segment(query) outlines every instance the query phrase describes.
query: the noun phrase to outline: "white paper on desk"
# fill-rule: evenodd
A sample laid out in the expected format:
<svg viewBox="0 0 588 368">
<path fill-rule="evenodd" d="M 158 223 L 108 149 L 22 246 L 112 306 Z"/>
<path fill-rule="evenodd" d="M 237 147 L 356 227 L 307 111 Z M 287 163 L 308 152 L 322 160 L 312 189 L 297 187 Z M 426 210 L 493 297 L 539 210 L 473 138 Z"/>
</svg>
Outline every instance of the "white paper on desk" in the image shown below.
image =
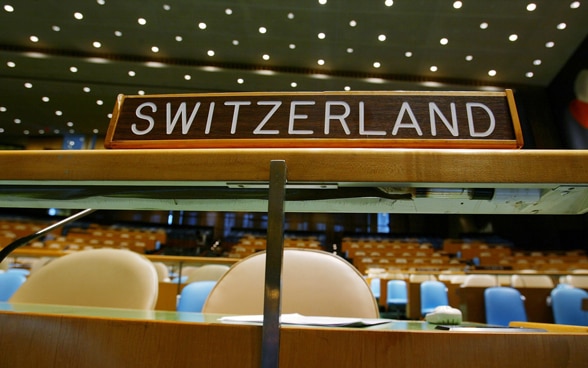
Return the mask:
<svg viewBox="0 0 588 368">
<path fill-rule="evenodd" d="M 293 314 L 282 314 L 280 317 L 280 323 L 292 325 L 308 325 L 334 327 L 358 327 L 376 325 L 390 322 L 392 320 L 384 319 L 368 319 L 354 318 L 336 317 L 314 316 L 306 316 L 295 313 Z M 225 322 L 248 323 L 263 323 L 263 315 L 242 315 L 238 316 L 226 316 L 219 319 L 220 321 Z"/>
</svg>

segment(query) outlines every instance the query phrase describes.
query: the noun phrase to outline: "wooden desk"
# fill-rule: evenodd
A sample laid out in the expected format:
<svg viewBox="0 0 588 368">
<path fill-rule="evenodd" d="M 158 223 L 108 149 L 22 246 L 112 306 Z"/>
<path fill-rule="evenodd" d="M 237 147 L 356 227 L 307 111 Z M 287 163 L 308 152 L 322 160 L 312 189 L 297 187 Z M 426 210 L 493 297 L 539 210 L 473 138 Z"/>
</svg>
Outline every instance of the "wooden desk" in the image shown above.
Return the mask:
<svg viewBox="0 0 588 368">
<path fill-rule="evenodd" d="M 2 366 L 23 368 L 66 367 L 86 368 L 151 367 L 260 367 L 261 326 L 218 323 L 218 315 L 55 306 L 41 306 L 0 303 L 0 349 L 2 353 Z M 430 330 L 435 326 L 422 322 L 395 321 L 387 324 L 366 328 L 334 328 L 302 326 L 281 328 L 280 368 L 345 367 L 457 367 L 502 368 L 526 366 L 549 367 L 583 367 L 588 359 L 588 334 L 576 333 L 516 333 L 500 331 L 489 333 Z"/>
</svg>

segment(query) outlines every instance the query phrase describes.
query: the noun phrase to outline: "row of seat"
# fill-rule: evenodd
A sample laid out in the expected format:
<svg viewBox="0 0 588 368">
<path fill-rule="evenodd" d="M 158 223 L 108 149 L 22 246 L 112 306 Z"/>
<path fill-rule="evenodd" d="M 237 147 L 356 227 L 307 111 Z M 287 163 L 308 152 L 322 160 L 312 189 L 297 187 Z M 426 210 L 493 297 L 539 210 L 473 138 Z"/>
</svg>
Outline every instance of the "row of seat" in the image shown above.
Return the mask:
<svg viewBox="0 0 588 368">
<path fill-rule="evenodd" d="M 266 250 L 267 242 L 266 238 L 263 236 L 246 235 L 239 239 L 238 243 L 232 246 L 228 253 L 228 257 L 233 258 L 243 258 L 255 253 Z M 322 249 L 321 243 L 314 237 L 284 237 L 284 248 L 316 249 L 317 250 Z"/>
</svg>

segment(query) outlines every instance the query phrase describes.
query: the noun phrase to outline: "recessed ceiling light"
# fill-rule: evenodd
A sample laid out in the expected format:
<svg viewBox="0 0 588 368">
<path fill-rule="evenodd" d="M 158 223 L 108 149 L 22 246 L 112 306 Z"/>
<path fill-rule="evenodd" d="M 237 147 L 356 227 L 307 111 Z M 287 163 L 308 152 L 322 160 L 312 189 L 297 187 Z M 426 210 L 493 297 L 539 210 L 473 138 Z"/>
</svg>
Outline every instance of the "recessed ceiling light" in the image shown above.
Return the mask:
<svg viewBox="0 0 588 368">
<path fill-rule="evenodd" d="M 238 84 L 243 84 L 244 83 L 244 79 L 242 78 L 238 78 L 237 81 Z"/>
<path fill-rule="evenodd" d="M 185 76 L 184 74 L 184 79 L 189 81 L 190 79 L 191 81 L 191 75 L 186 74 Z"/>
<path fill-rule="evenodd" d="M 471 61 L 473 60 L 473 56 L 471 55 L 467 55 L 465 58 L 466 61 Z"/>
<path fill-rule="evenodd" d="M 373 65 L 374 68 L 379 68 L 381 67 L 381 63 L 379 62 L 374 62 Z"/>
<path fill-rule="evenodd" d="M 556 44 L 552 41 L 550 41 L 546 43 L 545 46 L 547 48 L 553 48 L 555 45 Z"/>
<path fill-rule="evenodd" d="M 232 44 L 235 46 L 239 45 L 239 41 L 238 40 L 234 40 L 233 39 Z"/>
<path fill-rule="evenodd" d="M 44 102 L 49 102 L 50 100 L 50 98 L 46 96 L 45 96 L 40 99 Z"/>
<path fill-rule="evenodd" d="M 462 1 L 456 1 L 453 3 L 453 7 L 456 9 L 460 9 L 463 5 Z"/>
<path fill-rule="evenodd" d="M 136 75 L 135 71 L 131 71 L 133 70 L 129 71 L 128 70 L 128 75 L 131 77 L 137 76 Z"/>
<path fill-rule="evenodd" d="M 102 46 L 101 42 L 97 41 L 94 41 L 92 44 L 94 48 L 100 48 Z"/>
<path fill-rule="evenodd" d="M 479 27 L 482 29 L 487 29 L 489 26 L 490 25 L 486 22 L 482 22 Z"/>
<path fill-rule="evenodd" d="M 262 57 L 262 59 L 267 61 L 268 60 L 270 59 L 270 55 L 268 54 L 263 54 Z"/>
<path fill-rule="evenodd" d="M 349 23 L 350 26 L 352 27 L 356 27 L 357 25 L 357 21 L 353 20 L 352 19 Z"/>
<path fill-rule="evenodd" d="M 533 11 L 536 10 L 537 7 L 535 3 L 529 3 L 526 8 L 528 12 L 529 11 Z"/>
<path fill-rule="evenodd" d="M 207 55 L 211 57 L 215 55 L 215 51 L 213 50 L 208 50 L 207 53 Z"/>
<path fill-rule="evenodd" d="M 438 71 L 438 67 L 436 66 L 432 66 L 429 68 L 431 72 L 436 72 Z"/>
<path fill-rule="evenodd" d="M 378 40 L 383 42 L 384 41 L 385 41 L 387 37 L 385 36 L 387 35 L 381 34 L 378 36 Z"/>
<path fill-rule="evenodd" d="M 84 17 L 82 13 L 80 12 L 75 12 L 74 14 L 74 18 L 78 20 L 82 20 Z"/>
<path fill-rule="evenodd" d="M 386 5 L 384 6 L 391 7 L 394 3 L 394 1 L 392 0 L 385 0 L 384 4 Z"/>
<path fill-rule="evenodd" d="M 100 5 L 105 5 L 106 1 L 104 0 L 97 0 L 97 3 Z"/>
<path fill-rule="evenodd" d="M 56 116 L 62 116 L 63 114 L 63 112 L 59 110 L 56 110 L 55 113 Z"/>
<path fill-rule="evenodd" d="M 352 48 L 348 48 L 346 49 L 347 53 L 353 53 L 354 51 L 354 49 Z"/>
<path fill-rule="evenodd" d="M 7 110 L 7 108 L 3 106 L 0 106 L 0 112 L 6 112 Z"/>
<path fill-rule="evenodd" d="M 2 128 L 0 128 L 0 133 L 4 133 L 4 129 Z"/>
<path fill-rule="evenodd" d="M 39 38 L 37 36 L 33 35 L 32 34 L 29 38 L 31 42 L 35 42 L 33 43 L 39 42 Z"/>
<path fill-rule="evenodd" d="M 321 59 L 319 59 L 318 61 L 317 59 L 317 64 L 319 65 L 323 65 L 325 64 L 325 60 Z"/>
<path fill-rule="evenodd" d="M 513 42 L 517 40 L 518 39 L 518 35 L 516 34 L 512 34 L 508 37 L 509 41 Z"/>
<path fill-rule="evenodd" d="M 32 83 L 28 82 L 24 83 L 25 88 L 28 88 L 29 89 L 33 87 Z"/>
<path fill-rule="evenodd" d="M 69 68 L 70 72 L 74 73 L 78 72 L 78 68 L 74 66 L 72 66 Z"/>
<path fill-rule="evenodd" d="M 228 15 L 232 15 L 233 12 L 232 9 L 228 8 L 225 9 L 225 14 Z"/>
<path fill-rule="evenodd" d="M 103 100 L 96 100 L 96 104 L 102 106 L 104 104 Z"/>
<path fill-rule="evenodd" d="M 440 44 L 443 45 L 447 45 L 448 43 L 448 39 L 446 38 L 441 38 L 440 40 Z"/>
<path fill-rule="evenodd" d="M 534 75 L 534 73 L 532 72 L 528 72 L 524 75 L 528 78 L 532 78 Z"/>
<path fill-rule="evenodd" d="M 91 90 L 91 88 L 86 86 L 87 87 L 83 87 L 83 91 L 87 93 L 89 93 Z"/>
<path fill-rule="evenodd" d="M 53 31 L 58 32 L 62 29 L 59 27 L 60 26 L 54 25 L 51 27 Z"/>
<path fill-rule="evenodd" d="M 202 30 L 203 30 L 207 28 L 207 24 L 203 22 L 201 22 L 198 24 L 198 28 Z"/>
<path fill-rule="evenodd" d="M 180 42 L 184 41 L 183 40 L 183 37 L 179 35 L 175 36 L 175 41 Z"/>
<path fill-rule="evenodd" d="M 567 24 L 563 22 L 561 24 L 560 22 L 557 26 L 557 29 L 560 30 L 564 30 L 567 26 Z"/>
<path fill-rule="evenodd" d="M 22 121 L 20 120 L 22 119 L 16 118 L 13 120 L 15 124 L 21 124 Z"/>
<path fill-rule="evenodd" d="M 9 61 L 6 63 L 8 67 L 12 68 L 16 67 L 16 63 L 13 62 L 13 61 Z"/>
<path fill-rule="evenodd" d="M 322 32 L 318 33 L 317 37 L 320 39 L 324 39 L 326 38 L 326 34 Z"/>
<path fill-rule="evenodd" d="M 95 128 L 95 129 L 92 130 L 93 134 L 98 134 L 99 132 L 99 130 Z"/>
<path fill-rule="evenodd" d="M 327 2 L 327 0 L 318 0 L 318 3 L 321 5 L 325 5 Z"/>
<path fill-rule="evenodd" d="M 163 7 L 163 9 L 167 11 L 171 10 L 171 6 L 168 4 L 164 4 Z"/>
<path fill-rule="evenodd" d="M 160 48 L 156 46 L 152 46 L 151 49 L 151 50 L 153 53 L 157 53 L 161 50 L 158 49 Z"/>
<path fill-rule="evenodd" d="M 410 51 L 406 51 L 404 55 L 405 55 L 405 57 L 409 58 L 413 56 L 413 53 Z"/>
<path fill-rule="evenodd" d="M 290 85 L 292 88 L 296 88 L 297 87 L 297 83 L 295 82 L 291 82 Z"/>
<path fill-rule="evenodd" d="M 115 31 L 114 33 L 116 37 L 120 37 L 122 36 L 122 32 L 120 31 Z"/>
<path fill-rule="evenodd" d="M 146 25 L 147 22 L 145 18 L 138 18 L 137 23 L 138 21 L 138 24 L 142 25 Z"/>
<path fill-rule="evenodd" d="M 580 2 L 578 1 L 574 1 L 570 4 L 570 8 L 575 9 L 579 8 L 580 6 Z"/>
<path fill-rule="evenodd" d="M 4 5 L 4 9 L 5 11 L 10 13 L 13 12 L 14 12 L 14 7 L 10 5 Z"/>
<path fill-rule="evenodd" d="M 295 18 L 295 17 L 294 13 L 291 12 L 287 14 L 287 18 L 290 19 L 290 20 Z"/>
<path fill-rule="evenodd" d="M 73 127 L 74 125 L 74 123 L 70 121 L 65 124 L 69 127 Z"/>
<path fill-rule="evenodd" d="M 263 27 L 259 27 L 259 30 L 258 28 L 259 33 L 263 34 L 267 33 L 267 28 L 262 26 Z"/>
<path fill-rule="evenodd" d="M 533 61 L 533 64 L 537 66 L 542 64 L 542 60 L 538 59 L 537 59 Z"/>
<path fill-rule="evenodd" d="M 496 70 L 489 70 L 488 73 L 489 76 L 493 77 L 497 75 L 497 74 Z"/>
<path fill-rule="evenodd" d="M 296 45 L 294 44 L 289 44 L 289 48 L 291 49 L 295 49 L 296 47 Z"/>
</svg>

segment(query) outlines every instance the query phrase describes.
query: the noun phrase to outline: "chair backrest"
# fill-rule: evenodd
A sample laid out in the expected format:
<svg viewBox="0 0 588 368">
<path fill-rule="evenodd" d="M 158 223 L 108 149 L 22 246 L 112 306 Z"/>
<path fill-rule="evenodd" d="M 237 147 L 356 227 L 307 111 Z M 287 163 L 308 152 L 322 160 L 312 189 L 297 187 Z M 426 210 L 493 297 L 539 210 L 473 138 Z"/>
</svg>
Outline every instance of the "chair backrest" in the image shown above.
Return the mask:
<svg viewBox="0 0 588 368">
<path fill-rule="evenodd" d="M 429 280 L 430 281 L 425 281 L 420 284 L 421 309 L 421 313 L 423 316 L 433 311 L 436 307 L 449 305 L 448 300 L 447 288 L 445 284 L 439 281 Z"/>
<path fill-rule="evenodd" d="M 580 288 L 587 289 L 588 287 L 588 275 L 584 274 L 575 274 L 571 275 L 568 275 L 566 278 L 567 283 L 575 287 Z"/>
<path fill-rule="evenodd" d="M 574 287 L 559 287 L 552 290 L 551 295 L 551 299 L 554 321 L 557 324 L 577 325 L 582 326 L 588 326 L 588 311 L 582 310 L 582 300 L 588 298 L 588 292 L 582 289 Z"/>
<path fill-rule="evenodd" d="M 540 288 L 554 288 L 554 283 L 550 276 L 546 275 L 512 275 L 511 280 L 511 286 L 517 288 L 517 287 Z"/>
<path fill-rule="evenodd" d="M 190 269 L 190 273 L 186 273 L 186 283 L 189 283 L 197 281 L 217 281 L 228 271 L 230 267 L 226 265 L 214 264 L 208 264 L 196 268 Z"/>
<path fill-rule="evenodd" d="M 331 253 L 315 250 L 293 249 L 284 249 L 282 276 L 281 313 L 298 313 L 311 316 L 323 316 L 369 318 L 379 318 L 378 306 L 367 282 L 355 268 L 342 258 Z M 211 292 L 202 309 L 203 313 L 240 314 L 263 314 L 265 267 L 266 252 L 259 252 L 241 260 L 232 266 L 217 283 Z"/>
<path fill-rule="evenodd" d="M 216 283 L 216 281 L 196 281 L 184 286 L 181 292 L 177 307 L 177 311 L 184 312 L 201 312 L 205 301 Z"/>
<path fill-rule="evenodd" d="M 492 275 L 486 275 L 477 274 L 473 275 L 467 275 L 464 279 L 461 285 L 463 287 L 490 287 L 497 286 L 497 278 Z"/>
<path fill-rule="evenodd" d="M 10 297 L 10 302 L 17 303 L 59 304 L 66 305 L 142 309 L 153 309 L 157 300 L 158 290 L 158 282 L 157 273 L 152 263 L 146 258 L 132 251 L 104 248 L 75 252 L 56 259 L 33 273 L 23 285 Z"/>
<path fill-rule="evenodd" d="M 508 326 L 511 321 L 527 322 L 526 310 L 523 297 L 519 291 L 511 287 L 489 287 L 484 292 L 484 300 L 486 319 L 486 323 L 493 325 Z"/>
<path fill-rule="evenodd" d="M 380 278 L 372 278 L 369 280 L 369 284 L 372 292 L 377 301 L 378 299 L 379 301 L 380 294 L 381 282 Z"/>
<path fill-rule="evenodd" d="M 402 280 L 389 280 L 387 286 L 387 301 L 388 305 L 407 305 L 407 286 L 406 281 Z"/>
<path fill-rule="evenodd" d="M 0 272 L 0 302 L 5 302 L 9 300 L 11 296 L 15 293 L 26 280 L 27 278 L 23 275 L 18 273 L 12 272 Z"/>
<path fill-rule="evenodd" d="M 169 270 L 167 266 L 162 262 L 153 262 L 153 264 L 157 272 L 158 276 L 158 280 L 161 282 L 169 282 L 170 280 Z"/>
</svg>

